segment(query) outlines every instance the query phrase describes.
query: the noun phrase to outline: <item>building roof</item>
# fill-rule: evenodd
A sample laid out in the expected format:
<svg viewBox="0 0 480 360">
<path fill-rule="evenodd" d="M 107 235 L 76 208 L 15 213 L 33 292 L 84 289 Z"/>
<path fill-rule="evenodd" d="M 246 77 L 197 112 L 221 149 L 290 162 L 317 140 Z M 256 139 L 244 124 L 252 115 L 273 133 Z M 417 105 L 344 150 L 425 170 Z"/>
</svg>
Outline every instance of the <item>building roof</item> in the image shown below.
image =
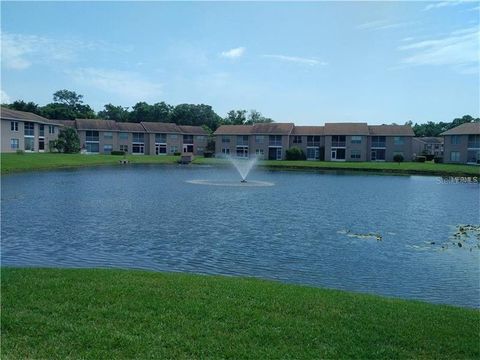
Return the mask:
<svg viewBox="0 0 480 360">
<path fill-rule="evenodd" d="M 443 137 L 414 137 L 413 140 L 419 141 L 426 144 L 443 144 L 444 142 L 444 141 Z"/>
<path fill-rule="evenodd" d="M 458 126 L 454 128 L 448 130 L 440 134 L 441 136 L 450 135 L 480 135 L 480 123 L 476 122 L 472 122 L 474 123 L 465 123 Z"/>
<path fill-rule="evenodd" d="M 116 122 L 112 120 L 92 119 L 76 119 L 75 122 L 77 130 L 81 130 L 110 131 L 116 131 L 118 130 Z"/>
<path fill-rule="evenodd" d="M 49 124 L 53 124 L 58 125 L 58 124 L 48 119 L 33 113 L 15 110 L 4 107 L 0 107 L 0 116 L 2 119 L 15 120 L 32 121 L 40 123 Z"/>
<path fill-rule="evenodd" d="M 141 123 L 125 122 L 118 122 L 116 123 L 118 131 L 127 132 L 146 132 L 145 128 L 143 127 Z"/>
<path fill-rule="evenodd" d="M 214 135 L 247 135 L 251 133 L 253 126 L 251 125 L 221 125 L 214 133 Z"/>
<path fill-rule="evenodd" d="M 324 135 L 324 127 L 322 126 L 295 126 L 293 130 L 292 135 Z"/>
<path fill-rule="evenodd" d="M 141 124 L 145 129 L 147 132 L 152 133 L 181 133 L 180 129 L 177 125 L 173 123 L 151 122 L 141 122 Z"/>
<path fill-rule="evenodd" d="M 324 132 L 325 135 L 369 135 L 369 129 L 367 123 L 325 123 L 325 127 Z"/>
<path fill-rule="evenodd" d="M 415 135 L 411 126 L 409 125 L 372 125 L 368 126 L 370 135 L 375 136 L 413 136 Z"/>
<path fill-rule="evenodd" d="M 208 135 L 208 134 L 203 127 L 199 126 L 195 126 L 179 125 L 178 127 L 181 131 L 182 134 L 193 135 Z"/>
<path fill-rule="evenodd" d="M 258 123 L 253 125 L 251 133 L 254 134 L 261 134 L 282 135 L 289 135 L 293 132 L 294 124 L 292 123 Z"/>
<path fill-rule="evenodd" d="M 63 125 L 63 126 L 75 128 L 76 124 L 75 125 L 75 120 L 66 120 L 54 119 L 49 120 L 49 121 L 59 125 Z"/>
</svg>

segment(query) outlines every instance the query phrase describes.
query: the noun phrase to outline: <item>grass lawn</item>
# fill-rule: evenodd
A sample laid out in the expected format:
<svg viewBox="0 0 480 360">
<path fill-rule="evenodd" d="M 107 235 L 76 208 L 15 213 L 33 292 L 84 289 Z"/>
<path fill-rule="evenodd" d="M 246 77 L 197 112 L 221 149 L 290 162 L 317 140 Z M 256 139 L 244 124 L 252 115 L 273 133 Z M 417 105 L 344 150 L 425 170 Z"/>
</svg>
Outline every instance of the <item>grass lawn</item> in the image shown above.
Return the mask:
<svg viewBox="0 0 480 360">
<path fill-rule="evenodd" d="M 273 169 L 298 170 L 339 170 L 368 171 L 393 173 L 435 175 L 480 177 L 480 167 L 475 165 L 437 164 L 430 162 L 425 163 L 409 162 L 400 163 L 386 162 L 331 162 L 309 161 L 259 161 L 257 166 Z M 102 165 L 118 165 L 123 156 L 103 155 L 62 154 L 54 153 L 27 153 L 20 155 L 13 153 L 1 153 L 1 174 L 23 171 Z M 179 156 L 127 155 L 129 162 L 135 164 L 175 164 L 179 160 Z M 229 161 L 224 159 L 196 157 L 193 164 L 230 165 Z"/>
<path fill-rule="evenodd" d="M 480 167 L 474 165 L 452 164 L 438 164 L 431 162 L 420 163 L 418 162 L 405 162 L 401 163 L 389 162 L 337 162 L 315 161 L 291 161 L 281 160 L 279 161 L 271 160 L 258 161 L 257 166 L 265 167 L 271 169 L 306 170 L 338 170 L 367 171 L 393 173 L 415 174 L 447 176 L 475 176 L 480 177 Z M 210 165 L 229 164 L 228 160 L 213 158 L 196 158 L 193 163 L 202 164 L 212 164 Z"/>
<path fill-rule="evenodd" d="M 34 170 L 42 170 L 60 168 L 77 167 L 103 165 L 119 165 L 119 161 L 125 158 L 124 156 L 106 155 L 61 154 L 57 153 L 26 153 L 21 155 L 14 153 L 1 153 L 1 173 L 4 174 L 14 172 Z M 178 156 L 128 155 L 126 157 L 130 163 L 141 164 L 174 164 L 181 158 Z"/>
<path fill-rule="evenodd" d="M 1 330 L 2 334 L 1 359 L 104 358 L 163 358 L 186 359 L 209 358 L 289 359 L 350 358 L 416 358 L 475 359 L 480 358 L 480 312 L 476 310 L 385 298 L 375 296 L 289 285 L 259 280 L 227 277 L 116 270 L 15 269 L 2 268 Z"/>
</svg>

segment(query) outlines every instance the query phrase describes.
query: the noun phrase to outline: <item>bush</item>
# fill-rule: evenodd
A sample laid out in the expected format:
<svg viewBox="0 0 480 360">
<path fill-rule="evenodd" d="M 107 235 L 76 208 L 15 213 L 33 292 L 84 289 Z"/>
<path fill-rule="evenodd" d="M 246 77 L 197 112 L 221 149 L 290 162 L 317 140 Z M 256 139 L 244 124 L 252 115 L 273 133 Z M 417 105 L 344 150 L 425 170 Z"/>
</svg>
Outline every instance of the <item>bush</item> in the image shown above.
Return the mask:
<svg viewBox="0 0 480 360">
<path fill-rule="evenodd" d="M 111 155 L 117 155 L 124 156 L 125 154 L 125 152 L 123 151 L 111 151 Z"/>
<path fill-rule="evenodd" d="M 435 156 L 431 154 L 429 154 L 424 157 L 426 157 L 426 161 L 430 161 L 434 160 L 434 158 Z"/>
<path fill-rule="evenodd" d="M 434 162 L 437 163 L 443 163 L 443 157 L 434 157 Z"/>
<path fill-rule="evenodd" d="M 404 161 L 404 159 L 403 155 L 399 154 L 395 154 L 397 155 L 394 155 L 393 159 L 395 162 L 400 163 Z"/>
<path fill-rule="evenodd" d="M 179 152 L 174 152 L 173 156 L 174 155 L 175 156 L 179 156 L 182 154 Z"/>
<path fill-rule="evenodd" d="M 16 154 L 19 155 L 24 155 L 25 154 L 24 150 L 19 150 L 21 149 L 17 150 L 16 149 Z"/>
<path fill-rule="evenodd" d="M 204 157 L 207 158 L 212 158 L 213 156 L 213 152 L 211 151 L 205 151 L 204 153 Z"/>
<path fill-rule="evenodd" d="M 303 150 L 297 147 L 293 147 L 287 150 L 286 151 L 286 160 L 306 160 L 306 156 Z"/>
<path fill-rule="evenodd" d="M 424 162 L 426 161 L 426 157 L 424 156 L 417 156 L 416 159 L 417 162 Z"/>
<path fill-rule="evenodd" d="M 59 152 L 68 153 L 76 153 L 80 152 L 80 140 L 78 135 L 75 129 L 67 127 L 68 128 L 61 129 L 58 136 L 58 139 L 55 141 L 54 146 Z"/>
</svg>

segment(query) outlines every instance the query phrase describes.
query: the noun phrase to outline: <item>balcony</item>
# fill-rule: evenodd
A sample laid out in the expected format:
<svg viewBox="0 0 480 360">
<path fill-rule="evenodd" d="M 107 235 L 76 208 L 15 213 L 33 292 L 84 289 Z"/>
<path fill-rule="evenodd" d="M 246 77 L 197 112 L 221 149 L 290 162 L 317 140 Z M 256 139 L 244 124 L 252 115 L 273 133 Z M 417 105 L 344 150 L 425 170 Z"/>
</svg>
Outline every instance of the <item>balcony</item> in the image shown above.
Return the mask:
<svg viewBox="0 0 480 360">
<path fill-rule="evenodd" d="M 371 147 L 374 148 L 385 148 L 386 146 L 386 142 L 384 141 L 374 141 L 373 143 L 372 141 Z"/>
<path fill-rule="evenodd" d="M 332 141 L 331 147 L 345 147 L 346 145 L 346 141 Z"/>
</svg>

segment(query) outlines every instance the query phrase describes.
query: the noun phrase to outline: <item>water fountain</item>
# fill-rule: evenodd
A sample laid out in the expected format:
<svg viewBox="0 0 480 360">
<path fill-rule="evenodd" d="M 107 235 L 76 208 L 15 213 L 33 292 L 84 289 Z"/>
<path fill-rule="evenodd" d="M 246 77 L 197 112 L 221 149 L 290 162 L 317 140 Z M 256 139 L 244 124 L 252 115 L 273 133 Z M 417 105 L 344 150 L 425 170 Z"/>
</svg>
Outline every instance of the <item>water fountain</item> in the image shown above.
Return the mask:
<svg viewBox="0 0 480 360">
<path fill-rule="evenodd" d="M 241 183 L 246 183 L 247 181 L 246 179 L 249 173 L 257 161 L 257 157 L 249 158 L 238 158 L 228 157 L 227 159 L 232 163 L 240 175 L 241 177 Z"/>
</svg>

